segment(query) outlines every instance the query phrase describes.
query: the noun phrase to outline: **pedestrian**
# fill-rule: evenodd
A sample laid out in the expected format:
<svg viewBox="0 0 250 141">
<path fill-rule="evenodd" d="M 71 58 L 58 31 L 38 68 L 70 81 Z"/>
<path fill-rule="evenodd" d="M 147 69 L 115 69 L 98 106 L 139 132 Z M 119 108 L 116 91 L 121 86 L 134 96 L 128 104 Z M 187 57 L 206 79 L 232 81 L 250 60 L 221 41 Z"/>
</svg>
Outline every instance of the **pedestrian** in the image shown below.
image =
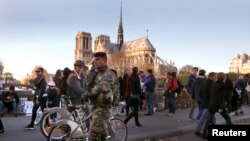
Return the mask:
<svg viewBox="0 0 250 141">
<path fill-rule="evenodd" d="M 3 98 L 3 94 L 0 94 L 0 118 L 3 117 L 4 107 Z"/>
<path fill-rule="evenodd" d="M 145 92 L 143 88 L 144 82 L 145 82 L 147 77 L 146 76 L 143 71 L 139 71 L 139 76 L 141 85 L 141 89 L 140 104 L 140 109 L 141 111 L 147 109 L 147 101 Z"/>
<path fill-rule="evenodd" d="M 87 77 L 84 72 L 85 63 L 81 60 L 76 60 L 74 63 L 74 70 L 72 71 L 71 72 L 67 78 L 67 93 L 66 95 L 70 96 L 70 99 L 73 105 L 79 105 L 83 104 L 83 98 L 87 90 Z"/>
<path fill-rule="evenodd" d="M 148 74 L 146 79 L 143 85 L 144 88 L 145 86 L 145 90 L 147 101 L 148 107 L 148 111 L 145 115 L 149 116 L 152 115 L 153 115 L 154 111 L 154 94 L 155 90 L 156 82 L 155 76 L 153 75 L 153 71 L 152 69 L 148 69 L 147 72 Z"/>
<path fill-rule="evenodd" d="M 213 121 L 209 121 L 210 114 L 211 114 L 208 110 L 208 106 L 210 99 L 210 92 L 212 84 L 216 81 L 217 77 L 215 72 L 210 72 L 208 75 L 208 79 L 207 79 L 201 83 L 200 98 L 200 103 L 204 108 L 204 110 L 197 125 L 195 130 L 195 134 L 199 136 L 206 137 L 207 135 L 207 127 L 209 123 L 213 123 L 214 125 Z"/>
<path fill-rule="evenodd" d="M 176 105 L 176 96 L 175 91 L 178 87 L 177 83 L 176 72 L 171 72 L 171 75 L 168 80 L 167 84 L 167 88 L 166 92 L 167 90 L 168 106 L 169 107 L 168 110 L 169 108 L 168 115 L 169 116 L 173 116 L 175 115 Z"/>
<path fill-rule="evenodd" d="M 4 93 L 3 94 L 3 102 L 2 106 L 4 107 L 0 107 L 3 110 L 0 110 L 0 115 L 1 113 L 3 116 L 3 111 L 6 106 L 9 109 L 7 110 L 12 110 L 14 116 L 16 117 L 17 115 L 17 106 L 20 100 L 19 101 L 19 97 L 15 91 L 15 86 L 11 85 L 10 85 L 9 89 L 10 90 Z"/>
<path fill-rule="evenodd" d="M 232 103 L 231 105 L 233 96 L 234 85 L 231 79 L 230 79 L 228 74 L 226 74 L 225 89 L 226 106 L 226 108 L 229 114 L 230 113 L 232 112 Z"/>
<path fill-rule="evenodd" d="M 222 72 L 221 72 L 217 74 L 217 80 L 216 82 L 212 84 L 210 92 L 210 97 L 211 95 L 208 106 L 208 110 L 211 114 L 210 118 L 209 116 L 209 121 L 212 121 L 214 118 L 215 113 L 220 113 L 220 114 L 225 120 L 227 125 L 232 125 L 232 122 L 227 110 L 226 109 L 225 100 L 226 102 L 225 95 L 225 85 L 226 75 Z"/>
<path fill-rule="evenodd" d="M 200 71 L 199 69 L 198 77 L 197 75 L 196 79 L 191 88 L 192 96 L 193 97 L 195 101 L 198 106 L 198 110 L 199 110 L 197 115 L 196 120 L 199 120 L 204 110 L 203 103 L 202 105 L 200 96 L 201 90 L 201 85 L 206 79 L 205 75 L 206 71 L 202 69 Z"/>
<path fill-rule="evenodd" d="M 124 93 L 123 97 L 125 100 L 126 106 L 125 104 L 126 115 L 128 116 L 130 112 L 130 109 L 131 105 L 129 97 L 130 97 L 129 86 L 129 84 L 131 72 L 129 68 L 126 68 L 124 72 L 123 79 L 123 89 L 124 87 L 123 91 L 124 89 L 123 95 Z"/>
<path fill-rule="evenodd" d="M 69 75 L 72 71 L 73 70 L 71 70 L 67 67 L 66 66 L 63 70 L 63 75 L 59 83 L 58 89 L 60 97 L 62 95 L 67 95 L 68 87 L 67 83 L 67 79 Z"/>
<path fill-rule="evenodd" d="M 245 90 L 244 91 L 244 95 L 245 99 L 244 97 L 245 101 L 245 104 L 250 104 L 250 100 L 248 99 L 250 99 L 249 94 L 249 92 L 247 88 L 249 86 L 248 82 L 249 83 L 250 78 L 250 74 L 246 74 L 245 76 L 244 74 L 244 84 Z"/>
<path fill-rule="evenodd" d="M 166 81 L 165 79 L 164 89 L 163 96 L 165 97 L 164 102 L 164 109 L 168 109 L 168 100 L 167 96 L 168 92 L 168 82 L 171 77 L 171 72 L 167 72 Z"/>
<path fill-rule="evenodd" d="M 125 102 L 124 95 L 124 83 L 123 78 L 121 72 L 118 76 L 119 85 L 120 97 L 120 102 L 125 103 L 124 100 Z M 125 107 L 126 105 L 125 104 L 122 106 L 121 113 L 124 113 L 125 111 Z"/>
<path fill-rule="evenodd" d="M 35 93 L 33 99 L 33 103 L 32 114 L 30 123 L 26 126 L 25 125 L 25 129 L 34 129 L 34 125 L 37 114 L 37 110 L 38 110 L 40 106 L 43 113 L 44 108 L 46 108 L 46 104 L 47 98 L 45 97 L 44 96 L 46 89 L 47 83 L 45 79 L 44 72 L 44 68 L 40 66 L 39 66 L 35 68 L 36 77 L 35 78 L 30 80 L 30 83 L 34 85 L 35 87 Z"/>
<path fill-rule="evenodd" d="M 140 100 L 141 91 L 140 80 L 138 73 L 138 69 L 137 67 L 133 67 L 132 69 L 132 73 L 129 84 L 130 94 L 131 92 L 130 97 L 131 105 L 133 110 L 127 117 L 124 121 L 125 125 L 133 116 L 135 120 L 135 123 L 136 127 L 140 127 L 144 126 L 140 124 L 138 116 L 139 114 L 138 115 L 140 103 L 141 98 Z"/>
<path fill-rule="evenodd" d="M 56 88 L 56 84 L 52 81 L 51 80 L 48 84 L 48 87 L 46 92 L 47 94 L 47 104 L 48 108 L 59 107 L 59 99 L 58 90 Z M 58 114 L 54 113 L 51 115 L 51 119 L 55 120 L 54 119 L 58 116 L 56 115 Z"/>
<path fill-rule="evenodd" d="M 242 75 L 240 75 L 237 80 L 235 84 L 236 91 L 237 91 L 240 97 L 240 101 L 239 105 L 243 106 L 242 105 L 244 104 L 245 100 L 245 95 L 244 97 L 245 91 L 244 76 Z"/>
<path fill-rule="evenodd" d="M 107 139 L 106 128 L 105 128 L 109 119 L 111 115 L 111 106 L 114 105 L 118 105 L 119 101 L 119 85 L 118 79 L 114 72 L 108 68 L 107 61 L 107 54 L 104 52 L 96 52 L 94 55 L 94 65 L 97 70 L 97 76 L 96 76 L 94 81 L 95 83 L 93 89 L 92 87 L 88 96 L 93 106 L 92 118 L 90 127 L 88 140 L 91 141 L 106 141 Z M 111 137 L 114 135 L 109 128 L 109 134 Z M 118 97 L 118 98 L 114 98 L 114 96 Z M 114 99 L 118 101 L 113 101 Z"/>
<path fill-rule="evenodd" d="M 4 127 L 0 116 L 0 133 L 4 133 Z"/>
<path fill-rule="evenodd" d="M 248 76 L 247 79 L 247 83 L 245 88 L 247 95 L 247 96 L 249 103 L 247 104 L 250 104 L 250 74 L 246 75 Z"/>
<path fill-rule="evenodd" d="M 197 67 L 193 67 L 192 70 L 192 75 L 191 73 L 187 79 L 187 82 L 185 86 L 186 89 L 188 94 L 190 103 L 191 103 L 190 107 L 189 116 L 189 120 L 195 120 L 194 116 L 193 118 L 195 107 L 195 100 L 193 96 L 192 97 L 192 92 L 191 90 L 192 86 L 196 79 L 198 73 L 198 69 Z"/>
</svg>

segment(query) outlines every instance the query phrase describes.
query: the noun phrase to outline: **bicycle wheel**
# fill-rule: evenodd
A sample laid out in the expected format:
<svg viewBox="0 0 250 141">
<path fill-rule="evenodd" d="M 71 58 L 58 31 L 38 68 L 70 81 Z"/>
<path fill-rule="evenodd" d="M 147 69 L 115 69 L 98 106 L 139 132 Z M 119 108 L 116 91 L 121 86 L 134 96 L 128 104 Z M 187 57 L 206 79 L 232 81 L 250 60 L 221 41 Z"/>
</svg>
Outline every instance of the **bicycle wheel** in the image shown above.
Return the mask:
<svg viewBox="0 0 250 141">
<path fill-rule="evenodd" d="M 57 124 L 51 128 L 51 129 L 48 135 L 47 141 L 87 141 L 88 135 L 87 133 L 83 133 L 80 126 L 76 123 L 72 121 L 70 123 L 65 120 L 67 122 L 65 123 L 62 119 L 61 121 L 62 123 Z"/>
<path fill-rule="evenodd" d="M 47 113 L 43 114 L 43 115 L 40 122 L 40 129 L 43 135 L 47 138 L 48 136 L 49 131 L 50 131 L 52 126 L 58 121 L 61 119 L 62 119 L 62 117 L 59 112 L 51 112 Z"/>
<path fill-rule="evenodd" d="M 61 125 L 54 126 L 51 128 L 48 134 L 47 141 L 70 141 L 73 140 L 69 138 L 71 137 L 69 137 L 71 132 L 71 129 L 69 125 L 65 124 L 59 124 Z"/>
<path fill-rule="evenodd" d="M 113 132 L 114 133 L 110 133 L 110 130 L 109 132 L 109 136 L 112 137 L 108 140 L 113 141 L 126 141 L 127 137 L 127 127 L 124 122 L 120 119 L 116 118 L 114 118 L 110 120 L 110 125 Z"/>
</svg>

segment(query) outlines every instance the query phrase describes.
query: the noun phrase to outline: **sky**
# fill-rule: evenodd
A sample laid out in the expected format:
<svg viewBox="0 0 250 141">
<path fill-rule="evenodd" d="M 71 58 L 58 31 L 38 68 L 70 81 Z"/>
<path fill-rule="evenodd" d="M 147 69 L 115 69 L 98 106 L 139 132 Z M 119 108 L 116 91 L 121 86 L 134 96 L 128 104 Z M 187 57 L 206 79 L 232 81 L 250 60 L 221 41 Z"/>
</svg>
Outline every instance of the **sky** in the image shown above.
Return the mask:
<svg viewBox="0 0 250 141">
<path fill-rule="evenodd" d="M 250 55 L 250 0 L 122 0 L 123 12 L 123 18 L 124 38 L 125 42 L 141 38 L 148 35 L 150 41 L 156 49 L 156 54 L 168 62 L 173 61 L 178 69 L 188 64 L 207 70 L 207 72 L 213 71 L 220 72 L 218 71 L 228 72 L 230 61 L 238 54 L 246 53 Z M 41 65 L 50 73 L 55 73 L 57 69 L 62 69 L 66 67 L 72 68 L 74 60 L 75 38 L 78 31 L 82 31 L 91 33 L 93 42 L 96 36 L 103 34 L 110 36 L 111 42 L 116 43 L 120 11 L 121 0 L 26 0 L 0 0 L 0 60 L 4 65 L 4 72 L 11 72 L 16 79 L 21 79 L 31 72 L 36 65 Z"/>
</svg>

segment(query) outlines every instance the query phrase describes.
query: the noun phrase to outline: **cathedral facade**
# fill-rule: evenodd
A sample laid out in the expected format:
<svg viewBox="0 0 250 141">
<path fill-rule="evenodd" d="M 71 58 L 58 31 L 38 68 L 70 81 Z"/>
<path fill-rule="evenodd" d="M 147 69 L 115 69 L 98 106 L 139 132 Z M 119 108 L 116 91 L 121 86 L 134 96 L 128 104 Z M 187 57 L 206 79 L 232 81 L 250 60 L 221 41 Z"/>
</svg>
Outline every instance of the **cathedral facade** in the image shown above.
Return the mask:
<svg viewBox="0 0 250 141">
<path fill-rule="evenodd" d="M 241 74 L 245 74 L 250 73 L 250 57 L 249 55 L 244 53 L 245 54 L 240 55 L 239 53 L 236 57 L 234 57 L 230 63 L 229 72 L 237 73 Z"/>
<path fill-rule="evenodd" d="M 173 71 L 175 67 L 173 62 L 169 63 L 157 56 L 155 47 L 151 43 L 148 37 L 144 37 L 130 41 L 124 42 L 123 28 L 122 19 L 122 9 L 121 7 L 120 15 L 118 31 L 117 39 L 117 43 L 111 43 L 109 36 L 105 35 L 99 35 L 95 38 L 94 43 L 94 50 L 92 50 L 92 38 L 91 33 L 85 32 L 77 32 L 76 38 L 75 59 L 80 59 L 90 65 L 93 59 L 93 54 L 96 52 L 106 52 L 108 56 L 108 63 L 109 67 L 118 71 L 119 72 L 123 72 L 127 68 L 137 67 L 141 70 L 145 71 L 148 69 L 153 69 L 156 75 L 164 75 L 168 71 Z"/>
</svg>

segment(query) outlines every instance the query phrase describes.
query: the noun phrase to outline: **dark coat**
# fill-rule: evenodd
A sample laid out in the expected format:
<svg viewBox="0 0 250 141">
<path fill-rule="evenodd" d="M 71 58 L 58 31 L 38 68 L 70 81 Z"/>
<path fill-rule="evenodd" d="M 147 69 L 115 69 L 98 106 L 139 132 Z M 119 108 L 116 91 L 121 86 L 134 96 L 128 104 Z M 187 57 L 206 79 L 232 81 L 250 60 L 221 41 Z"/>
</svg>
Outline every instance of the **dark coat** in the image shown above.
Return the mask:
<svg viewBox="0 0 250 141">
<path fill-rule="evenodd" d="M 188 77 L 187 82 L 185 86 L 186 89 L 189 94 L 191 95 L 192 93 L 191 89 L 194 82 L 195 82 L 196 78 L 197 77 L 192 74 Z"/>
<path fill-rule="evenodd" d="M 54 107 L 59 106 L 59 97 L 58 92 L 56 88 L 48 88 L 47 93 L 48 107 Z"/>
<path fill-rule="evenodd" d="M 128 74 L 124 74 L 123 79 L 123 98 L 126 98 L 124 99 L 129 98 L 130 94 L 129 87 L 130 76 Z"/>
<path fill-rule="evenodd" d="M 4 103 L 9 102 L 13 102 L 16 101 L 14 102 L 19 103 L 19 97 L 16 92 L 11 93 L 8 91 L 4 93 L 3 96 L 3 102 L 6 102 Z"/>
<path fill-rule="evenodd" d="M 128 90 L 132 93 L 131 94 L 140 96 L 141 95 L 141 91 L 140 78 L 139 77 L 131 76 L 129 86 L 130 86 L 130 90 Z"/>
<path fill-rule="evenodd" d="M 45 94 L 47 83 L 44 76 L 42 75 L 40 76 L 39 76 L 36 78 L 32 80 L 30 80 L 30 83 L 34 84 L 35 88 L 35 95 L 33 99 L 34 103 L 36 101 L 38 101 L 42 104 L 46 104 L 46 99 L 44 102 L 43 97 L 44 93 Z"/>
<path fill-rule="evenodd" d="M 205 108 L 208 108 L 209 103 L 211 95 L 210 97 L 210 89 L 212 85 L 214 82 L 213 80 L 209 79 L 205 80 L 207 81 L 202 82 L 201 87 L 201 91 L 200 95 L 201 103 Z"/>
<path fill-rule="evenodd" d="M 191 92 L 192 92 L 191 95 L 192 93 L 192 98 L 196 100 L 198 102 L 202 101 L 201 100 L 200 96 L 201 90 L 201 86 L 202 82 L 203 82 L 207 79 L 203 76 L 198 76 L 195 81 L 192 85 Z"/>
<path fill-rule="evenodd" d="M 83 75 L 79 75 L 79 79 L 76 73 L 72 72 L 71 75 L 70 73 L 67 79 L 67 84 L 68 88 L 67 91 L 67 95 L 69 95 L 72 103 L 73 104 L 75 105 L 82 104 L 82 97 L 85 93 L 87 90 L 87 86 L 86 88 L 87 82 L 87 78 Z"/>
<path fill-rule="evenodd" d="M 217 111 L 220 109 L 224 109 L 225 107 L 225 86 L 224 82 L 220 81 L 215 81 L 217 82 L 213 83 L 210 89 L 210 94 L 211 98 L 209 102 L 208 109 L 211 113 L 219 112 Z"/>
<path fill-rule="evenodd" d="M 124 82 L 122 77 L 120 77 L 118 78 L 120 87 L 119 86 L 120 90 L 120 100 L 123 100 L 124 96 Z"/>
</svg>

